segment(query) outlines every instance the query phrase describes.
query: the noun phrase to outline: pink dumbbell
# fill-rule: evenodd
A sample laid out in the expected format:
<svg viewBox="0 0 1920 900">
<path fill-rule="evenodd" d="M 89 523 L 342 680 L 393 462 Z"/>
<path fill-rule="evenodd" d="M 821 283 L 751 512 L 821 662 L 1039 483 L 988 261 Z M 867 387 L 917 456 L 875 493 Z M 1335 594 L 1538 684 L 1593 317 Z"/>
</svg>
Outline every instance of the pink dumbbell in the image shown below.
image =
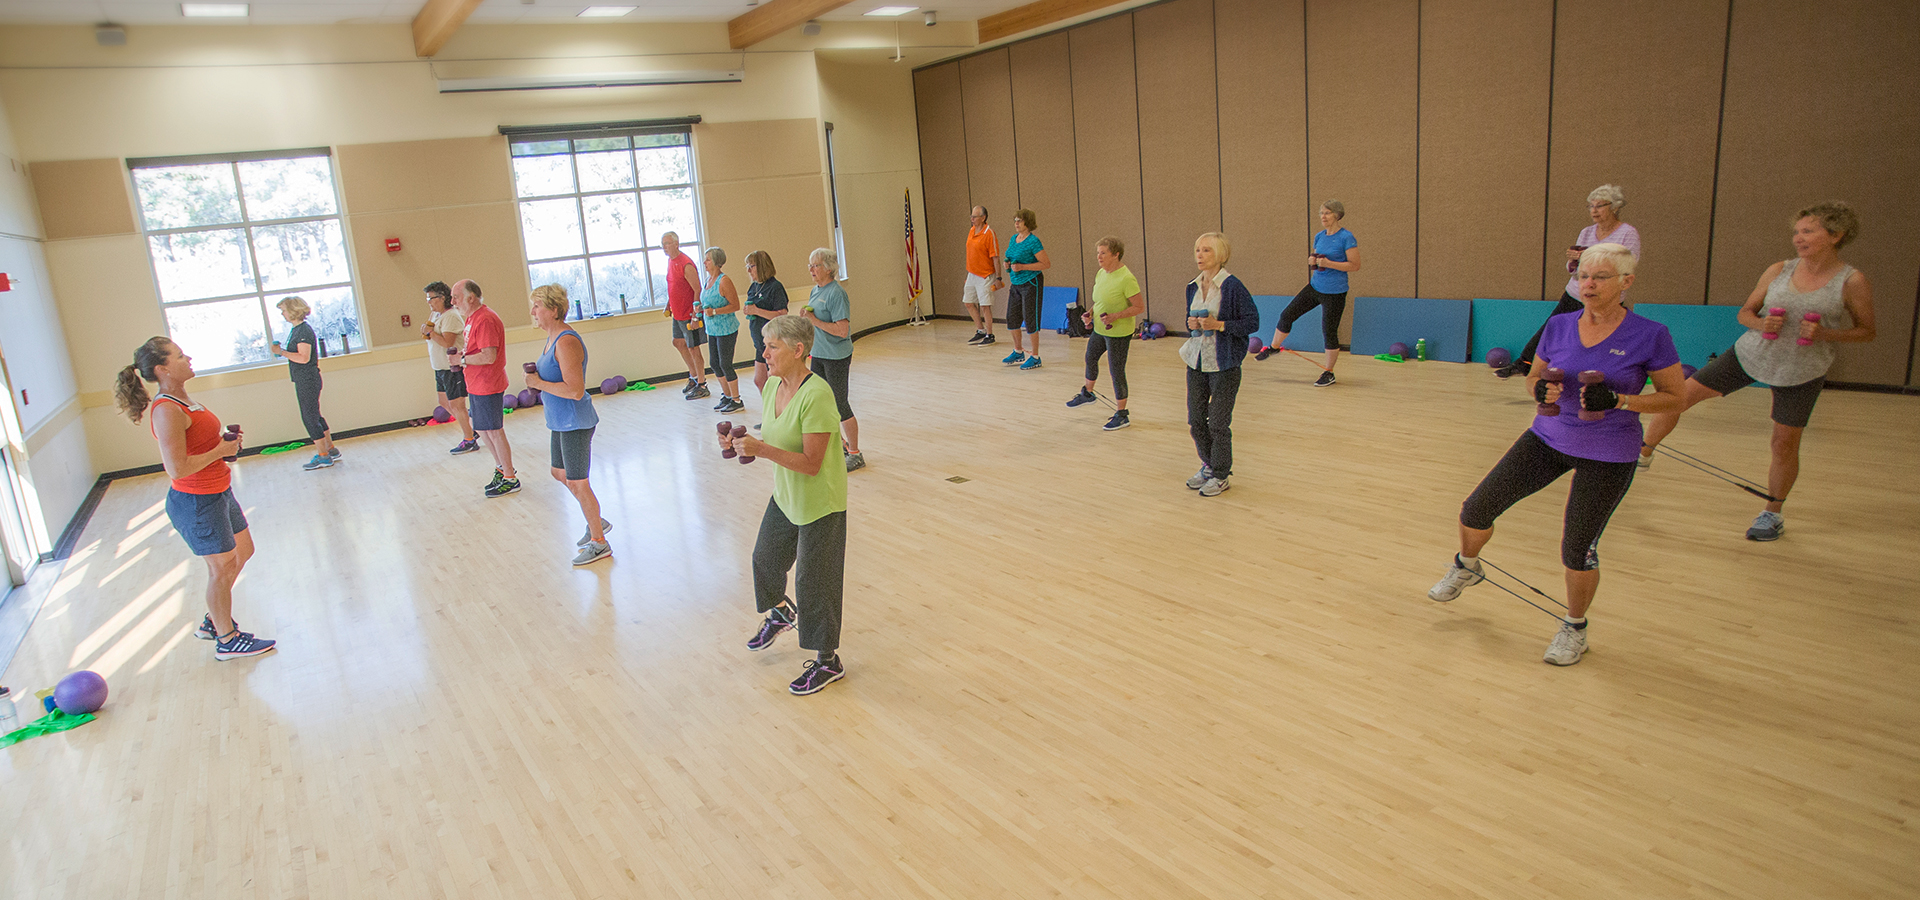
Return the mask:
<svg viewBox="0 0 1920 900">
<path fill-rule="evenodd" d="M 1562 384 L 1564 389 L 1565 372 L 1558 368 L 1550 367 L 1545 370 L 1541 377 L 1541 381 L 1547 383 Z M 1537 411 L 1539 415 L 1554 417 L 1561 414 L 1561 405 L 1556 402 L 1542 402 L 1537 405 Z"/>
<path fill-rule="evenodd" d="M 1803 317 L 1805 321 L 1817 323 L 1821 321 L 1821 314 L 1817 312 L 1806 312 Z M 1796 344 L 1803 346 L 1810 345 L 1813 341 L 1805 337 L 1796 337 Z"/>
<path fill-rule="evenodd" d="M 746 426 L 742 425 L 737 425 L 732 428 L 732 437 L 738 447 L 738 443 L 746 437 L 748 430 Z M 739 459 L 742 465 L 748 464 L 754 461 L 756 457 L 745 453 L 744 450 L 739 450 Z"/>
<path fill-rule="evenodd" d="M 722 420 L 716 424 L 717 433 L 722 438 L 737 437 L 735 428 L 731 422 Z M 723 446 L 722 453 L 724 459 L 735 459 L 738 454 L 736 448 L 729 446 Z"/>
<path fill-rule="evenodd" d="M 1768 317 L 1784 317 L 1787 311 L 1786 309 L 1778 307 L 1769 308 Z M 1763 340 L 1777 340 L 1779 337 L 1779 331 L 1763 331 L 1762 336 Z"/>
<path fill-rule="evenodd" d="M 1584 385 L 1604 383 L 1605 378 L 1604 374 L 1596 370 L 1587 370 L 1580 373 L 1579 380 L 1582 386 L 1581 393 L 1581 408 L 1578 414 L 1579 418 L 1585 421 L 1597 421 L 1605 418 L 1605 410 L 1588 410 L 1584 408 Z"/>
</svg>

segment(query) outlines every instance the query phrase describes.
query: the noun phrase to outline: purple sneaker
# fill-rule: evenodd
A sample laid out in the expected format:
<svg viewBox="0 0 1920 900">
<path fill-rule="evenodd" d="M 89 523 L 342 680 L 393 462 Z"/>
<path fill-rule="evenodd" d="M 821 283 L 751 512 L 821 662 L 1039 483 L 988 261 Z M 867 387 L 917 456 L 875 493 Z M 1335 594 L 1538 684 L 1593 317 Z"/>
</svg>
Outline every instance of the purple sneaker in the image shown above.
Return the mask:
<svg viewBox="0 0 1920 900">
<path fill-rule="evenodd" d="M 845 676 L 845 666 L 836 655 L 831 661 L 824 663 L 816 659 L 806 662 L 802 675 L 789 684 L 789 692 L 795 695 L 807 695 L 820 691 L 829 684 Z"/>
<path fill-rule="evenodd" d="M 754 651 L 762 650 L 772 645 L 780 634 L 793 628 L 794 623 L 790 615 L 777 608 L 767 615 L 755 636 L 748 643 L 748 649 Z"/>
</svg>

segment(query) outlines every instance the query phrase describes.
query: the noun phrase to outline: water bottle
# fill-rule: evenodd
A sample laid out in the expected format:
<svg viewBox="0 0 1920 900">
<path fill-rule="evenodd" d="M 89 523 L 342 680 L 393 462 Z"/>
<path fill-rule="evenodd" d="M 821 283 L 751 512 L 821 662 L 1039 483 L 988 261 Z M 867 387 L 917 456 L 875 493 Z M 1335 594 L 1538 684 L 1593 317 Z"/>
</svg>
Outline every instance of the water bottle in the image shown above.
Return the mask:
<svg viewBox="0 0 1920 900">
<path fill-rule="evenodd" d="M 11 695 L 0 696 L 0 735 L 11 733 L 21 727 L 18 718 L 15 704 Z"/>
<path fill-rule="evenodd" d="M 1424 361 L 1428 360 L 1427 347 L 1427 343 L 1424 338 L 1419 338 L 1416 343 L 1416 355 L 1419 360 Z"/>
</svg>

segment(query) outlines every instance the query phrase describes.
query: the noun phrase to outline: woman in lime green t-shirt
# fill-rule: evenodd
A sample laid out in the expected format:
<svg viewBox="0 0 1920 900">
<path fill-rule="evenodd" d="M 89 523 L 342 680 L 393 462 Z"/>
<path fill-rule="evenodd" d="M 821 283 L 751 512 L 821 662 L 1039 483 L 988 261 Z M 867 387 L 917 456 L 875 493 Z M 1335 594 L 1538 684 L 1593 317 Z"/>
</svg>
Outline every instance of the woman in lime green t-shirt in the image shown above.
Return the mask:
<svg viewBox="0 0 1920 900">
<path fill-rule="evenodd" d="M 770 647 L 785 630 L 797 629 L 801 647 L 818 654 L 788 687 L 796 695 L 812 694 L 844 676 L 846 668 L 837 655 L 840 634 L 846 540 L 847 474 L 844 455 L 829 452 L 840 429 L 838 402 L 826 379 L 810 371 L 809 356 L 816 329 L 805 317 L 785 316 L 770 320 L 764 328 L 765 360 L 772 373 L 762 390 L 763 424 L 760 438 L 721 436 L 722 447 L 734 447 L 744 456 L 765 458 L 776 465 L 773 495 L 765 511 L 752 558 L 757 609 L 766 616 L 747 648 L 757 651 Z M 795 602 L 790 604 L 785 589 L 788 569 L 795 569 Z"/>
<path fill-rule="evenodd" d="M 1128 390 L 1126 372 L 1129 345 L 1139 316 L 1145 311 L 1140 285 L 1130 269 L 1123 265 L 1124 245 L 1118 237 L 1109 236 L 1097 241 L 1095 251 L 1100 270 L 1096 274 L 1088 310 L 1081 315 L 1092 329 L 1085 357 L 1084 388 L 1066 403 L 1069 408 L 1092 403 L 1101 355 L 1107 354 L 1115 399 L 1116 412 L 1102 428 L 1109 431 L 1127 427 L 1131 423 L 1127 407 Z"/>
</svg>

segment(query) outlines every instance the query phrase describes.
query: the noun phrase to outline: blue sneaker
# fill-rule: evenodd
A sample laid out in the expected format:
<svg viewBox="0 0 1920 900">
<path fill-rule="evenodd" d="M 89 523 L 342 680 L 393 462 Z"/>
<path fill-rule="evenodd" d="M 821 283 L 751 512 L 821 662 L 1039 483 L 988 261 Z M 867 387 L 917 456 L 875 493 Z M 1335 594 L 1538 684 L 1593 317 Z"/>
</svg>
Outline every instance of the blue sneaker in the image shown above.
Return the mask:
<svg viewBox="0 0 1920 900">
<path fill-rule="evenodd" d="M 334 460 L 330 455 L 324 454 L 315 454 L 308 462 L 303 465 L 303 469 L 309 471 L 330 467 L 334 465 Z"/>
<path fill-rule="evenodd" d="M 1003 364 L 1013 365 L 1020 362 L 1027 357 L 1022 351 L 1016 350 L 1011 352 L 1002 360 Z"/>
<path fill-rule="evenodd" d="M 1746 532 L 1746 538 L 1753 541 L 1766 542 L 1777 540 L 1781 537 L 1784 529 L 1783 517 L 1778 513 L 1764 510 L 1754 521 L 1752 525 Z"/>
<path fill-rule="evenodd" d="M 261 639 L 250 633 L 239 631 L 237 628 L 215 644 L 215 659 L 223 660 L 261 655 L 273 649 L 276 644 L 275 640 Z"/>
<path fill-rule="evenodd" d="M 1041 358 L 1035 354 L 1027 358 L 1018 368 L 1022 370 L 1029 370 L 1041 367 L 1042 363 Z"/>
<path fill-rule="evenodd" d="M 1090 403 L 1095 402 L 1096 396 L 1091 392 L 1083 388 L 1081 391 L 1067 401 L 1066 404 L 1069 408 L 1073 408 Z"/>
</svg>

